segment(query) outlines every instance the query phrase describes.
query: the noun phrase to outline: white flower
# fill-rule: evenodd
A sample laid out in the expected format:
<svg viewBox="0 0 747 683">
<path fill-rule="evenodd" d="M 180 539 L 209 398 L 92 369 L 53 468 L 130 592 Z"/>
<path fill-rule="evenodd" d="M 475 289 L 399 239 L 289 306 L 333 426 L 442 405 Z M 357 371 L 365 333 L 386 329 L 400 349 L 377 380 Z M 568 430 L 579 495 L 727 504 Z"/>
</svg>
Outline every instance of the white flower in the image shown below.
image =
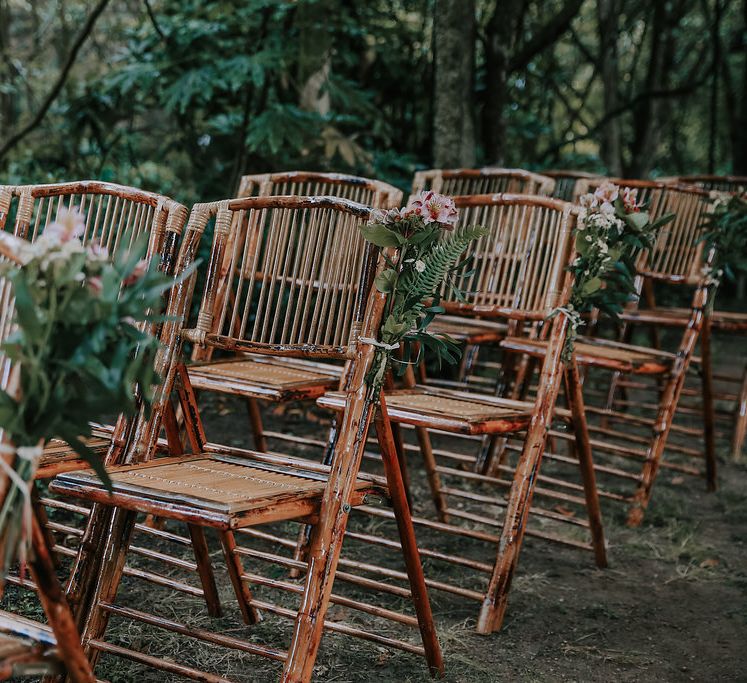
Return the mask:
<svg viewBox="0 0 747 683">
<path fill-rule="evenodd" d="M 612 203 L 608 202 L 603 202 L 600 206 L 600 212 L 607 216 L 613 216 L 615 212 L 615 209 Z"/>
<path fill-rule="evenodd" d="M 417 260 L 416 262 L 415 260 L 414 266 L 415 270 L 419 273 L 421 273 L 425 271 L 426 267 L 425 263 L 421 260 Z"/>
</svg>

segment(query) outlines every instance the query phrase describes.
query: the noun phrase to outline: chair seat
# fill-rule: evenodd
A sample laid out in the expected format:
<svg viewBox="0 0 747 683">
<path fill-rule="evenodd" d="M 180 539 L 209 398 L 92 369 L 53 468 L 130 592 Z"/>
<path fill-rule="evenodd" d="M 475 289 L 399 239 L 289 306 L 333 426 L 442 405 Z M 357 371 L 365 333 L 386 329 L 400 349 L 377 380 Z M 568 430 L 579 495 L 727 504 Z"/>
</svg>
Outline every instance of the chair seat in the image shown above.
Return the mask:
<svg viewBox="0 0 747 683">
<path fill-rule="evenodd" d="M 45 447 L 35 475 L 35 479 L 49 479 L 60 473 L 87 467 L 86 461 L 65 442 L 61 440 L 55 439 L 48 443 Z M 93 435 L 89 438 L 84 440 L 85 444 L 98 455 L 103 457 L 109 449 L 111 442 L 111 433 L 113 429 L 107 434 L 107 427 L 95 428 Z"/>
<path fill-rule="evenodd" d="M 428 327 L 429 332 L 436 334 L 443 334 L 447 335 L 456 341 L 465 344 L 482 344 L 497 343 L 506 336 L 508 326 L 502 322 L 474 319 L 457 316 L 449 316 L 443 315 L 436 318 Z"/>
<path fill-rule="evenodd" d="M 56 643 L 53 633 L 48 626 L 8 612 L 0 611 L 0 681 L 48 675 L 61 674 L 64 670 L 56 654 Z"/>
<path fill-rule="evenodd" d="M 621 316 L 622 320 L 647 324 L 656 324 L 676 326 L 685 326 L 688 322 L 691 315 L 691 309 L 683 308 L 671 308 L 658 307 L 651 309 L 644 309 L 625 311 Z M 710 316 L 711 325 L 712 329 L 727 332 L 747 332 L 747 312 L 713 311 Z"/>
<path fill-rule="evenodd" d="M 218 453 L 205 453 L 195 456 L 162 458 L 142 464 L 108 468 L 113 488 L 111 494 L 93 472 L 86 470 L 65 473 L 57 477 L 50 486 L 50 490 L 68 496 L 86 499 L 127 509 L 225 529 L 300 517 L 314 517 L 327 483 L 327 472 L 281 465 Z M 354 504 L 359 504 L 373 485 L 360 479 L 357 483 Z"/>
<path fill-rule="evenodd" d="M 500 398 L 441 388 L 419 386 L 411 389 L 392 390 L 385 393 L 387 411 L 392 421 L 443 431 L 467 434 L 509 433 L 524 430 L 532 417 L 533 403 Z M 329 392 L 316 401 L 320 406 L 339 411 L 344 408 L 345 396 L 344 392 Z"/>
<path fill-rule="evenodd" d="M 669 371 L 676 357 L 675 354 L 655 349 L 649 349 L 617 342 L 579 337 L 575 344 L 575 356 L 578 364 L 635 374 L 662 374 Z M 521 337 L 508 337 L 500 343 L 502 348 L 542 358 L 547 350 L 548 341 L 538 340 Z"/>
<path fill-rule="evenodd" d="M 338 386 L 341 374 L 341 368 L 320 363 L 298 359 L 282 359 L 251 356 L 199 363 L 188 366 L 189 379 L 195 389 L 227 393 L 278 402 L 303 399 L 313 399 Z"/>
</svg>

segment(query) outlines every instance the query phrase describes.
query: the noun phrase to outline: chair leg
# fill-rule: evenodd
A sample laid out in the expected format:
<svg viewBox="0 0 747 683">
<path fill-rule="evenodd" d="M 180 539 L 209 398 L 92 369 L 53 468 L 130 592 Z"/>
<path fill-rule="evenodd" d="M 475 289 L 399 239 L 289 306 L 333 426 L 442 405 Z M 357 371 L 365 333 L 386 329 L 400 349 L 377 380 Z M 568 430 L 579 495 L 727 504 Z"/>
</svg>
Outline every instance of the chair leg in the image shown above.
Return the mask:
<svg viewBox="0 0 747 683">
<path fill-rule="evenodd" d="M 187 524 L 191 540 L 195 560 L 204 594 L 204 597 L 209 615 L 216 618 L 221 616 L 221 609 L 220 600 L 217 589 L 205 533 L 202 527 L 192 524 Z"/>
<path fill-rule="evenodd" d="M 44 506 L 40 501 L 39 496 L 39 492 L 36 484 L 33 484 L 31 490 L 31 499 L 35 515 L 39 523 L 40 528 L 49 552 L 49 555 L 55 569 L 60 569 L 60 560 L 58 556 L 54 551 L 56 543 L 54 536 L 49 527 L 49 522 L 46 510 Z"/>
<path fill-rule="evenodd" d="M 383 400 L 376 418 L 376 431 L 379 443 L 391 501 L 394 511 L 414 605 L 428 665 L 432 676 L 440 676 L 444 674 L 444 666 L 442 654 L 436 631 L 416 539 L 404 483 L 398 461 L 391 424 L 386 413 L 386 407 Z"/>
<path fill-rule="evenodd" d="M 711 328 L 709 319 L 706 315 L 701 332 L 701 354 L 702 360 L 701 364 L 703 399 L 704 433 L 705 451 L 705 462 L 707 487 L 708 491 L 715 491 L 717 486 L 717 466 L 715 442 L 715 415 L 713 397 L 713 384 L 711 354 Z"/>
<path fill-rule="evenodd" d="M 242 579 L 243 571 L 243 567 L 240 559 L 236 551 L 236 543 L 234 533 L 230 531 L 221 531 L 220 537 L 229 575 L 235 594 L 237 598 L 244 622 L 250 625 L 260 622 L 260 616 L 256 609 L 251 604 L 253 598 L 252 593 L 245 581 Z"/>
<path fill-rule="evenodd" d="M 522 452 L 516 467 L 513 483 L 509 493 L 504 521 L 499 541 L 496 560 L 480 612 L 476 630 L 484 635 L 500 629 L 504 617 L 510 585 L 517 565 L 533 495 L 536 480 L 546 439 L 546 429 L 544 421 L 533 419 L 530 425 Z"/>
<path fill-rule="evenodd" d="M 319 521 L 314 528 L 308 554 L 308 568 L 301 601 L 295 622 L 293 635 L 281 679 L 281 683 L 307 683 L 311 678 L 323 632 L 324 625 L 350 509 L 349 501 L 354 483 L 351 474 L 358 471 L 365 447 L 365 441 L 374 411 L 375 389 L 365 384 L 363 374 L 357 374 L 354 384 L 358 387 L 352 394 L 350 409 L 345 413 L 345 421 L 339 432 L 346 438 L 337 440 L 336 448 L 342 449 L 343 453 L 336 452 L 332 460 L 328 486 L 320 504 Z M 368 350 L 369 360 L 374 353 Z M 365 369 L 365 362 L 360 367 Z"/>
<path fill-rule="evenodd" d="M 84 652 L 74 618 L 62 587 L 55 572 L 55 568 L 43 530 L 35 515 L 32 519 L 32 551 L 29 558 L 29 569 L 38 590 L 38 594 L 49 624 L 55 636 L 60 658 L 65 664 L 68 679 L 74 683 L 94 683 L 93 669 Z"/>
<path fill-rule="evenodd" d="M 735 414 L 735 420 L 732 444 L 732 457 L 735 462 L 741 459 L 742 450 L 747 436 L 747 367 L 745 367 L 737 403 Z"/>
<path fill-rule="evenodd" d="M 426 471 L 427 479 L 439 522 L 448 523 L 448 517 L 446 510 L 448 506 L 445 497 L 442 492 L 442 487 L 433 450 L 431 441 L 427 429 L 420 427 L 416 427 L 415 430 Z"/>
<path fill-rule="evenodd" d="M 249 420 L 252 431 L 254 441 L 255 449 L 261 452 L 267 452 L 267 448 L 266 439 L 264 433 L 262 420 L 258 402 L 256 398 L 246 397 L 246 404 Z"/>
<path fill-rule="evenodd" d="M 607 560 L 603 525 L 588 430 L 585 414 L 581 379 L 575 357 L 570 360 L 565 372 L 566 394 L 571 410 L 575 436 L 575 442 L 573 446 L 577 456 L 583 484 L 591 537 L 595 555 L 596 565 L 601 568 L 607 567 Z"/>
<path fill-rule="evenodd" d="M 537 478 L 547 439 L 548 428 L 555 406 L 563 371 L 561 354 L 568 321 L 562 316 L 556 316 L 550 335 L 548 348 L 540 372 L 534 413 L 528 427 L 522 450 L 515 468 L 513 482 L 509 491 L 504 522 L 499 540 L 496 559 L 480 612 L 476 629 L 479 633 L 488 634 L 500 628 L 504 617 L 511 582 L 517 566 Z"/>
<path fill-rule="evenodd" d="M 82 641 L 85 645 L 86 654 L 94 670 L 100 653 L 101 652 L 91 644 L 102 639 L 105 633 L 110 616 L 109 610 L 103 609 L 105 605 L 113 603 L 123 576 L 127 552 L 135 525 L 136 513 L 120 509 L 114 509 L 109 520 L 106 540 L 101 549 L 102 562 L 89 603 L 82 634 Z"/>
</svg>

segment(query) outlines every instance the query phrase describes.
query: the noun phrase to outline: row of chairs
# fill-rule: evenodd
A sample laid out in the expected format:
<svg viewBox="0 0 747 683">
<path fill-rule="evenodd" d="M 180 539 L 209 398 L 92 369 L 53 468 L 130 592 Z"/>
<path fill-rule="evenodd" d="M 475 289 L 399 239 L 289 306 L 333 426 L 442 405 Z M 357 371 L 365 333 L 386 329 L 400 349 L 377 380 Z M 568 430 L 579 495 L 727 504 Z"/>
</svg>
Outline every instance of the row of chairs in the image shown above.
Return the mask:
<svg viewBox="0 0 747 683">
<path fill-rule="evenodd" d="M 411 626 L 420 625 L 423 647 L 402 641 L 400 647 L 425 654 L 433 671 L 440 667 L 440 655 L 423 597 L 429 587 L 480 602 L 479 631 L 498 629 L 524 534 L 593 550 L 598 564 L 606 564 L 599 497 L 645 507 L 667 434 L 628 470 L 597 462 L 601 431 L 588 423 L 580 381 L 594 369 L 615 372 L 620 389 L 623 375 L 664 377 L 664 406 L 675 404 L 701 320 L 703 288 L 699 287 L 679 356 L 590 340 L 568 367 L 563 371 L 558 349 L 567 323 L 562 315 L 541 333 L 544 318 L 567 297 L 569 281 L 563 267 L 572 256 L 573 207 L 553 199 L 521 196 L 472 196 L 459 199 L 463 221 L 485 223 L 491 232 L 474 250 L 475 279 L 466 288 L 476 293 L 468 305 L 446 302 L 453 319 L 440 322 L 443 329 L 457 330 L 472 350 L 454 389 L 407 372 L 406 387 L 388 391 L 374 421 L 380 457 L 366 459 L 386 475 L 365 474 L 360 488 L 352 471 L 366 452 L 357 424 L 371 418 L 371 397 L 360 396 L 360 375 L 371 350 L 358 342 L 376 304 L 370 289 L 371 253 L 352 229 L 367 218 L 362 209 L 344 201 L 303 204 L 286 196 L 339 194 L 383 208 L 401 203 L 397 191 L 375 182 L 309 174 L 282 174 L 245 179 L 241 186 L 263 198 L 195 206 L 182 239 L 177 272 L 193 259 L 205 227 L 214 220 L 214 241 L 197 319 L 180 332 L 172 325 L 163 331 L 167 349 L 159 360 L 167 383 L 152 417 L 99 434 L 109 463 L 124 463 L 116 501 L 107 500 L 97 483 L 57 446 L 57 459 L 42 470 L 46 476 L 60 474 L 52 488 L 94 504 L 92 513 L 83 506 L 61 503 L 90 518 L 69 595 L 85 621 L 84 644 L 93 660 L 103 651 L 175 672 L 175 664 L 104 641 L 109 616 L 134 619 L 248 652 L 244 644 L 113 603 L 121 576 L 173 587 L 159 572 L 141 570 L 123 562 L 126 551 L 168 564 L 174 557 L 128 543 L 133 533 L 190 546 L 201 587 L 198 591 L 213 616 L 221 610 L 201 523 L 219 527 L 228 572 L 246 622 L 255 621 L 258 609 L 295 619 L 294 645 L 287 656 L 276 648 L 268 656 L 285 662 L 286 676 L 308 677 L 322 627 L 396 646 L 395 640 L 316 617 L 326 600 Z M 23 232 L 25 212 L 7 200 L 0 221 L 11 215 L 18 234 L 36 236 L 54 213 L 53 203 L 89 204 L 90 235 L 149 223 L 125 189 L 97 184 L 79 185 L 5 190 L 3 196 L 22 199 L 36 192 L 35 230 Z M 307 399 L 341 412 L 329 439 L 320 439 L 327 458 L 322 464 L 269 454 L 266 439 L 285 436 L 263 430 L 257 400 L 280 401 Z M 194 390 L 198 389 L 235 394 L 247 399 L 256 452 L 207 443 Z M 273 513 L 239 511 L 255 482 L 288 469 L 304 472 L 314 485 L 290 492 L 294 515 L 302 520 L 299 535 L 259 531 L 253 523 L 290 515 L 272 500 Z M 416 572 L 414 529 L 492 547 L 493 563 L 421 544 L 420 557 L 475 571 L 483 581 L 481 589 L 466 589 Z M 344 540 L 404 554 L 405 572 L 346 558 L 338 528 L 348 513 L 329 514 L 337 504 L 358 507 L 361 515 L 399 525 L 399 538 L 345 528 Z M 300 583 L 243 570 L 241 558 L 270 563 L 307 578 L 299 611 L 257 600 L 248 588 L 272 588 L 299 595 Z M 333 534 L 341 555 L 337 580 L 375 590 L 371 603 L 336 595 L 312 569 L 329 556 L 320 528 Z M 164 198 L 147 200 L 173 227 L 152 232 L 152 252 L 172 269 L 185 209 Z M 407 453 L 420 451 L 436 514 L 409 519 Z M 511 398 L 474 392 L 468 375 L 493 346 L 502 353 L 500 385 L 510 385 Z M 705 206 L 701 192 L 649 187 L 664 214 L 677 196 Z M 134 511 L 188 522 L 188 537 L 134 520 Z M 414 618 L 380 605 L 382 594 L 411 597 L 420 608 Z M 632 497 L 595 486 L 600 475 L 636 482 Z M 430 440 L 445 433 L 478 449 L 477 455 L 465 454 L 463 447 L 434 448 Z M 576 479 L 538 472 L 546 438 L 552 445 L 544 460 L 560 470 L 574 469 Z M 176 350 L 181 339 L 195 344 L 195 366 L 183 366 Z M 582 529 L 591 540 L 562 539 L 546 525 Z M 171 310 L 187 311 L 191 290 L 188 285 L 172 295 Z M 480 179 L 479 192 L 487 188 L 484 171 L 467 173 L 457 191 L 470 195 L 469 177 Z M 364 496 L 389 495 L 395 512 L 371 506 Z M 332 474 L 345 483 L 348 503 L 330 495 Z M 596 410 L 608 421 L 625 419 L 626 412 L 607 405 Z M 427 182 L 442 192 L 451 172 L 435 172 Z M 287 556 L 256 549 L 261 541 L 289 550 Z M 604 442 L 616 458 L 626 449 L 611 438 Z M 555 407 L 555 399 L 564 383 L 568 409 Z M 238 489 L 226 491 L 236 469 L 243 468 Z M 177 386 L 180 406 L 172 406 L 168 383 Z M 588 519 L 569 514 L 559 506 L 576 505 Z M 469 503 L 476 512 L 448 504 L 453 499 Z M 201 457 L 181 459 L 184 445 Z M 410 584 L 403 590 L 386 582 L 395 578 Z M 497 244 L 513 243 L 497 260 Z M 671 254 L 671 243 L 662 239 L 660 253 Z M 120 504 L 121 511 L 108 512 L 103 502 Z M 568 455 L 556 451 L 561 442 L 573 449 Z M 158 452 L 179 460 L 150 459 Z M 667 275 L 654 266 L 646 276 Z M 235 542 L 239 531 L 251 548 Z M 182 493 L 188 471 L 190 495 Z M 417 436 L 418 445 L 407 443 L 410 432 Z M 76 553 L 56 544 L 56 553 Z M 90 577 L 102 572 L 92 591 Z M 695 249 L 683 250 L 693 263 Z M 639 421 L 646 429 L 661 423 Z M 697 225 L 694 210 L 687 225 Z M 275 190 L 287 198 L 270 199 Z"/>
</svg>

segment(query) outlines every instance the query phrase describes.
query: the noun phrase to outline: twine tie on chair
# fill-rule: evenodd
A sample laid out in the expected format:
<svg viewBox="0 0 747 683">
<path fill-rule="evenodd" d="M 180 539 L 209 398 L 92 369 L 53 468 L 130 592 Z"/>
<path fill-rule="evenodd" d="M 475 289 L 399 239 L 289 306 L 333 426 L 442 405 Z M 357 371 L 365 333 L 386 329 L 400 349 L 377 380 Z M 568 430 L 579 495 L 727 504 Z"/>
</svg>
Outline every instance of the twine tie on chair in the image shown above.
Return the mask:
<svg viewBox="0 0 747 683">
<path fill-rule="evenodd" d="M 386 351 L 391 351 L 400 348 L 400 343 L 388 344 L 369 337 L 359 337 L 359 342 L 376 347 Z"/>
</svg>

